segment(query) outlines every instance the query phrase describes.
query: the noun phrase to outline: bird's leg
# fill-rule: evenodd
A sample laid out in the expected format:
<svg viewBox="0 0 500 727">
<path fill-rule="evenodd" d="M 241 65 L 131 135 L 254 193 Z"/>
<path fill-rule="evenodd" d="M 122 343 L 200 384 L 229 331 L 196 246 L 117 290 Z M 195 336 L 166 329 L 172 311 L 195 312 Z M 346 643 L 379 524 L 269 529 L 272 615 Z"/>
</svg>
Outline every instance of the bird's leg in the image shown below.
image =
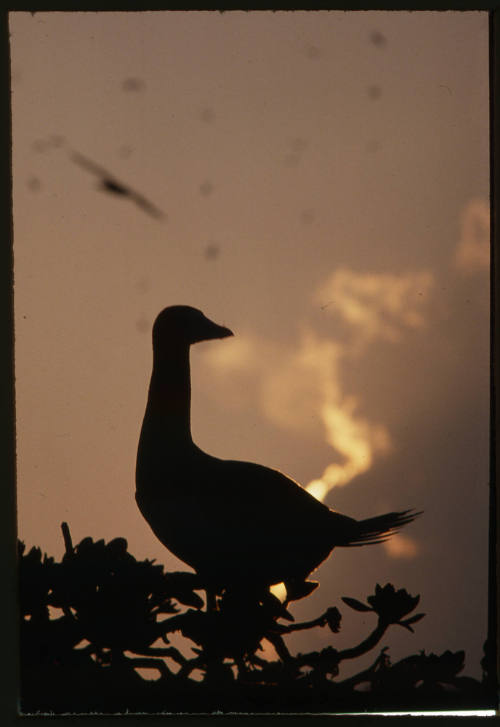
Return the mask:
<svg viewBox="0 0 500 727">
<path fill-rule="evenodd" d="M 292 662 L 293 658 L 287 648 L 284 641 L 279 634 L 271 633 L 269 632 L 265 634 L 265 638 L 273 645 L 278 655 L 283 662 L 288 663 Z"/>
<path fill-rule="evenodd" d="M 284 618 L 290 621 L 294 621 L 294 617 L 287 609 L 288 601 L 283 602 L 268 589 L 261 594 L 261 601 L 264 606 L 268 605 L 276 615 L 277 618 Z"/>
</svg>

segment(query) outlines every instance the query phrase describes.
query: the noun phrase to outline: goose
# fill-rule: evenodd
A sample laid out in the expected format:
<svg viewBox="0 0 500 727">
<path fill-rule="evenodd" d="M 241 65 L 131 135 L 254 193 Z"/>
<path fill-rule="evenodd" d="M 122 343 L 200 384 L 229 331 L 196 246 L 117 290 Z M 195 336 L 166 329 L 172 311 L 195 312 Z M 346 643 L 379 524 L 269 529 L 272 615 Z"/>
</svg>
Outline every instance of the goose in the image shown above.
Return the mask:
<svg viewBox="0 0 500 727">
<path fill-rule="evenodd" d="M 154 322 L 152 333 L 153 363 L 146 408 L 139 439 L 136 467 L 136 501 L 140 511 L 158 539 L 172 553 L 195 570 L 207 591 L 207 609 L 210 592 L 215 605 L 215 594 L 238 589 L 261 594 L 275 584 L 285 583 L 287 593 L 285 603 L 309 595 L 319 584 L 307 578 L 336 548 L 381 543 L 421 513 L 410 510 L 394 512 L 362 520 L 357 520 L 335 511 L 318 500 L 292 479 L 279 471 L 255 463 L 222 459 L 207 454 L 193 442 L 190 424 L 191 391 L 189 353 L 191 344 L 233 336 L 232 330 L 211 321 L 199 309 L 176 304 L 161 311 Z"/>
</svg>

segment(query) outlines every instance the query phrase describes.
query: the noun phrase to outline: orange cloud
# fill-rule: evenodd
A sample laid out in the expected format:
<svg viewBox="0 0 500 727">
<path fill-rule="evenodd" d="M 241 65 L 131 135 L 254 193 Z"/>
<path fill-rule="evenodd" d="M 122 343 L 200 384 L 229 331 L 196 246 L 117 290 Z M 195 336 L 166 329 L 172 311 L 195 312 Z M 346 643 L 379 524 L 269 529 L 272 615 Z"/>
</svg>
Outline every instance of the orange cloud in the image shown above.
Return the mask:
<svg viewBox="0 0 500 727">
<path fill-rule="evenodd" d="M 344 268 L 335 271 L 316 293 L 314 298 L 327 313 L 339 315 L 350 327 L 352 336 L 359 345 L 378 339 L 397 341 L 401 338 L 404 328 L 414 328 L 423 327 L 425 320 L 423 309 L 428 299 L 433 283 L 433 275 L 427 271 L 414 273 L 392 274 L 360 273 Z"/>
<path fill-rule="evenodd" d="M 261 405 L 267 417 L 283 428 L 304 431 L 321 425 L 322 416 L 321 409 L 325 400 L 337 400 L 340 396 L 340 385 L 339 364 L 343 349 L 337 342 L 327 339 L 319 339 L 311 329 L 303 329 L 297 348 L 292 352 L 283 350 L 280 357 L 271 362 L 269 371 L 263 372 Z"/>
<path fill-rule="evenodd" d="M 361 355 L 367 345 L 378 340 L 399 341 L 406 329 L 425 326 L 424 308 L 433 284 L 433 276 L 428 272 L 407 273 L 403 275 L 363 273 L 342 269 L 332 274 L 314 295 L 314 300 L 323 302 L 330 313 L 337 313 L 349 326 L 347 339 L 343 341 L 319 336 L 310 324 L 303 324 L 297 344 L 293 347 L 250 336 L 237 336 L 228 346 L 207 349 L 206 360 L 218 375 L 232 404 L 245 405 L 256 402 L 265 417 L 281 428 L 301 432 L 319 429 L 334 452 L 335 460 L 327 466 L 321 476 L 308 483 L 306 489 L 321 501 L 332 488 L 348 484 L 355 477 L 368 471 L 372 467 L 376 457 L 391 450 L 391 436 L 382 422 L 372 422 L 362 414 L 362 403 L 345 392 L 342 380 L 342 370 L 352 357 Z"/>
<path fill-rule="evenodd" d="M 256 391 L 259 387 L 262 374 L 263 355 L 263 349 L 267 347 L 266 343 L 260 339 L 241 333 L 231 339 L 227 346 L 211 346 L 195 352 L 201 355 L 204 362 L 209 366 L 219 385 L 223 387 L 225 396 L 228 406 L 236 409 L 248 406 L 250 401 L 256 396 Z M 214 395 L 217 391 L 212 388 L 211 390 Z M 213 387 L 215 382 L 211 382 Z"/>
<path fill-rule="evenodd" d="M 334 272 L 315 294 L 314 301 L 322 303 L 322 308 L 330 313 L 339 315 L 349 326 L 349 335 L 346 343 L 337 344 L 337 356 L 345 359 L 360 354 L 368 344 L 378 340 L 399 341 L 407 328 L 423 327 L 425 323 L 424 309 L 434 282 L 432 274 L 428 271 L 398 275 L 390 274 L 361 273 L 344 268 Z M 325 428 L 327 441 L 342 459 L 327 466 L 321 477 L 308 483 L 306 489 L 321 501 L 333 487 L 345 485 L 358 475 L 370 470 L 376 455 L 389 452 L 392 445 L 389 433 L 383 424 L 369 421 L 358 414 L 359 404 L 355 398 L 343 396 L 339 377 L 334 386 L 332 381 L 324 387 L 321 414 Z"/>
<path fill-rule="evenodd" d="M 461 236 L 455 252 L 454 261 L 455 266 L 464 274 L 472 274 L 488 270 L 490 265 L 490 212 L 488 203 L 481 199 L 474 199 L 469 202 L 464 209 L 461 216 Z"/>
<path fill-rule="evenodd" d="M 330 401 L 324 404 L 322 411 L 327 440 L 334 450 L 342 456 L 342 462 L 328 465 L 320 478 L 312 481 L 305 488 L 318 499 L 322 500 L 333 487 L 345 485 L 358 475 L 368 471 L 373 463 L 375 454 L 388 452 L 391 447 L 390 435 L 383 425 L 370 422 L 360 417 L 355 414 L 355 401 L 352 397 L 336 403 Z"/>
<path fill-rule="evenodd" d="M 321 500 L 332 487 L 344 485 L 371 467 L 375 453 L 388 451 L 390 447 L 390 437 L 383 425 L 371 422 L 359 415 L 357 400 L 353 397 L 346 397 L 343 392 L 340 371 L 340 366 L 346 354 L 345 347 L 338 342 L 318 337 L 311 329 L 304 329 L 297 351 L 285 362 L 278 366 L 264 379 L 261 402 L 266 415 L 278 425 L 303 431 L 311 426 L 323 426 L 325 438 L 341 461 L 328 465 L 320 479 L 310 482 L 306 489 Z"/>
</svg>

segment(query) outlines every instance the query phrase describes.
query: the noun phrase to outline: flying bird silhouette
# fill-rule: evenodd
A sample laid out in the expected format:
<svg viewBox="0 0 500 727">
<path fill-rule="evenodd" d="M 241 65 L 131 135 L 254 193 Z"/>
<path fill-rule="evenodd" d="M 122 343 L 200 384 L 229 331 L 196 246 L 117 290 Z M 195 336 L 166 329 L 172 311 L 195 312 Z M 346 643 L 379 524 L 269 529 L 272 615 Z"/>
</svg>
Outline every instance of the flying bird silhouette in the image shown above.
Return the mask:
<svg viewBox="0 0 500 727">
<path fill-rule="evenodd" d="M 421 513 L 409 510 L 394 512 L 359 521 L 334 511 L 316 499 L 292 479 L 278 471 L 255 463 L 220 459 L 205 453 L 193 442 L 190 425 L 190 401 L 191 397 L 189 351 L 192 344 L 202 341 L 225 338 L 234 335 L 228 328 L 215 324 L 200 311 L 187 305 L 164 308 L 153 325 L 153 365 L 145 414 L 140 435 L 136 467 L 136 500 L 141 513 L 164 546 L 198 573 L 209 595 L 232 589 L 262 594 L 273 584 L 284 582 L 287 590 L 286 602 L 308 595 L 319 584 L 306 579 L 337 546 L 349 547 L 382 542 Z"/>
<path fill-rule="evenodd" d="M 101 166 L 81 154 L 77 152 L 72 152 L 71 157 L 72 161 L 93 174 L 99 178 L 101 189 L 110 193 L 125 197 L 131 200 L 147 213 L 156 218 L 162 218 L 166 215 L 145 197 L 117 179 L 114 175 Z"/>
</svg>

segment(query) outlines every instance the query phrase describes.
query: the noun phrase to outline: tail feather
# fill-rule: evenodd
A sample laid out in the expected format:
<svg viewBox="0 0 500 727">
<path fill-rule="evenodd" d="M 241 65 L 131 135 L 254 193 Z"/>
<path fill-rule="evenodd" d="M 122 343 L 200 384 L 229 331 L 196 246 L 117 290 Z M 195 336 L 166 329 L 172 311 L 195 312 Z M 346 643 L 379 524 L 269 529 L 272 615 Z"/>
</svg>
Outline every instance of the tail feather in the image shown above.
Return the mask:
<svg viewBox="0 0 500 727">
<path fill-rule="evenodd" d="M 394 512 L 379 516 L 359 521 L 356 522 L 357 527 L 349 536 L 348 540 L 345 544 L 346 547 L 350 547 L 357 546 L 380 543 L 385 541 L 398 532 L 401 527 L 411 522 L 423 512 L 421 511 L 407 510 L 400 512 Z"/>
</svg>

